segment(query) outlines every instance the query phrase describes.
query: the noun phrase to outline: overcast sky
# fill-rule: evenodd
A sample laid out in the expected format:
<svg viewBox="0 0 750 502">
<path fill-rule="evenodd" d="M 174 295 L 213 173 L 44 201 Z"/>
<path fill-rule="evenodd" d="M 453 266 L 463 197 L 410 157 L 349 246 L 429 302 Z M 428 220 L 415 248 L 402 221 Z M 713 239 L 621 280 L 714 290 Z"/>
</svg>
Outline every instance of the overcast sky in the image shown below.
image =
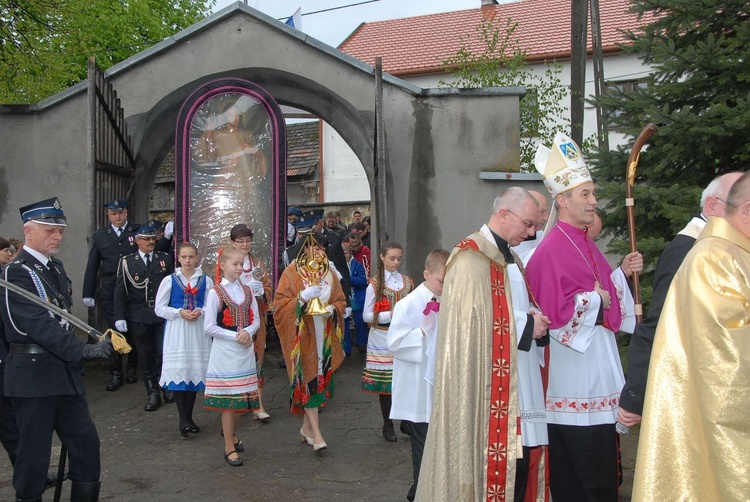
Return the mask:
<svg viewBox="0 0 750 502">
<path fill-rule="evenodd" d="M 369 22 L 460 10 L 479 8 L 482 0 L 379 0 L 361 5 L 317 14 L 305 15 L 312 12 L 335 7 L 360 3 L 367 0 L 247 0 L 248 5 L 274 18 L 289 18 L 300 6 L 302 10 L 302 23 L 301 30 L 311 36 L 332 46 L 336 47 L 363 22 Z M 230 0 L 217 0 L 214 12 L 238 2 Z"/>
</svg>

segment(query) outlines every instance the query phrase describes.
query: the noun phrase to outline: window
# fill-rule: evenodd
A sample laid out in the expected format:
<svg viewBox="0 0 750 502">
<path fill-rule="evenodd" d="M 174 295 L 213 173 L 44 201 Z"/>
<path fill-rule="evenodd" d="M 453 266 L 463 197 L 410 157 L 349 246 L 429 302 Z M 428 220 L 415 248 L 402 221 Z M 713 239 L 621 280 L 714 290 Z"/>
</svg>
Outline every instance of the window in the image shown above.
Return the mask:
<svg viewBox="0 0 750 502">
<path fill-rule="evenodd" d="M 647 89 L 647 82 L 643 80 L 639 80 L 612 81 L 605 82 L 605 90 L 609 90 L 611 88 L 615 88 L 624 94 L 632 93 L 639 89 Z M 610 130 L 617 130 L 619 126 L 616 123 L 616 118 L 621 115 L 622 111 L 617 109 L 613 110 L 609 109 L 604 109 L 603 114 Z"/>
</svg>

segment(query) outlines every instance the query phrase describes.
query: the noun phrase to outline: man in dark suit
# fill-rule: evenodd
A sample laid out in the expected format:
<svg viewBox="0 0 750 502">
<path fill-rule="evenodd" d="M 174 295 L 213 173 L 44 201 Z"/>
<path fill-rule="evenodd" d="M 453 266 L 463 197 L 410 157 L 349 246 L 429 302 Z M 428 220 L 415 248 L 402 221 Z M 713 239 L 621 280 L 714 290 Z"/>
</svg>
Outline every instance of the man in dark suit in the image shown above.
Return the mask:
<svg viewBox="0 0 750 502">
<path fill-rule="evenodd" d="M 328 245 L 326 249 L 327 254 L 341 275 L 341 284 L 343 292 L 347 300 L 347 307 L 350 307 L 350 297 L 351 291 L 350 280 L 350 276 L 346 258 L 342 246 L 342 239 L 334 229 L 329 228 L 324 224 L 323 215 L 323 210 L 314 211 L 315 221 L 315 225 L 313 230 L 318 233 L 322 233 L 328 240 Z M 335 224 L 335 213 L 328 213 L 334 217 L 332 219 Z"/>
<path fill-rule="evenodd" d="M 145 411 L 155 411 L 161 404 L 159 389 L 164 320 L 155 314 L 154 305 L 156 294 L 161 281 L 174 271 L 172 259 L 168 254 L 154 250 L 156 239 L 156 233 L 153 228 L 147 226 L 138 228 L 136 235 L 137 252 L 122 258 L 118 269 L 114 295 L 115 323 L 117 331 L 131 333 L 135 341 L 140 370 L 146 386 L 147 396 Z M 165 402 L 173 402 L 171 392 L 165 390 Z"/>
<path fill-rule="evenodd" d="M 706 225 L 707 217 L 725 217 L 726 201 L 729 190 L 734 183 L 744 173 L 728 173 L 714 179 L 703 192 L 701 200 L 702 209 L 672 241 L 665 249 L 659 259 L 655 272 L 651 305 L 647 316 L 637 325 L 630 342 L 628 353 L 627 379 L 620 396 L 620 408 L 618 412 L 618 421 L 629 428 L 640 422 L 643 409 L 650 359 L 655 333 L 667 293 L 673 279 L 684 259 L 695 243 L 698 236 Z"/>
<path fill-rule="evenodd" d="M 10 350 L 5 366 L 4 394 L 10 399 L 19 436 L 13 480 L 17 500 L 40 501 L 44 491 L 51 450 L 52 435 L 55 431 L 70 454 L 71 501 L 97 501 L 100 487 L 100 444 L 95 425 L 91 418 L 85 396 L 81 371 L 85 360 L 113 358 L 114 350 L 109 340 L 88 345 L 77 338 L 68 322 L 54 315 L 42 306 L 7 290 L 0 294 L 0 312 Z M 63 309 L 70 311 L 71 301 L 68 279 L 61 261 L 51 257 L 58 252 L 67 222 L 58 199 L 52 198 L 20 208 L 24 227 L 25 245 L 17 257 L 2 273 L 6 280 Z"/>
<path fill-rule="evenodd" d="M 97 288 L 97 277 L 100 277 L 99 296 L 103 309 L 107 327 L 114 329 L 114 288 L 118 264 L 121 257 L 135 252 L 137 248 L 135 241 L 135 226 L 128 222 L 127 204 L 125 200 L 117 199 L 105 204 L 110 224 L 99 230 L 94 234 L 83 281 L 82 300 L 85 305 L 91 308 L 95 307 L 95 295 Z M 109 391 L 116 391 L 123 383 L 123 358 L 119 353 L 110 369 L 110 380 L 105 388 Z M 134 350 L 128 357 L 126 381 L 134 384 L 137 380 L 136 372 L 137 362 Z M 129 345 L 134 346 L 132 337 L 125 335 Z"/>
</svg>

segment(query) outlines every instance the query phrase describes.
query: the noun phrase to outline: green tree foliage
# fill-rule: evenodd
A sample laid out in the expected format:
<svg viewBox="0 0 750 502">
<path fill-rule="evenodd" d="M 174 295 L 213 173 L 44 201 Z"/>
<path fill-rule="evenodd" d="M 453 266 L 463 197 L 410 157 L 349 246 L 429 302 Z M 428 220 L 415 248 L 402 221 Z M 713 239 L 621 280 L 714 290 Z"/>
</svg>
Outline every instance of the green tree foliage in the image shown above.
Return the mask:
<svg viewBox="0 0 750 502">
<path fill-rule="evenodd" d="M 0 0 L 0 103 L 34 103 L 86 78 L 88 56 L 95 56 L 99 66 L 105 69 L 143 50 L 206 17 L 214 4 L 214 0 Z"/>
<path fill-rule="evenodd" d="M 523 86 L 528 92 L 520 103 L 520 119 L 522 138 L 520 149 L 521 171 L 534 171 L 533 160 L 538 142 L 551 143 L 557 130 L 563 132 L 569 130 L 569 121 L 563 118 L 568 91 L 559 78 L 562 68 L 559 64 L 546 64 L 543 72 L 533 72 L 526 62 L 526 56 L 514 34 L 518 24 L 507 18 L 503 27 L 502 21 L 485 18 L 472 35 L 461 38 L 462 45 L 456 54 L 442 63 L 445 70 L 451 73 L 456 80 L 452 82 L 440 81 L 441 85 L 463 88 Z"/>
<path fill-rule="evenodd" d="M 651 138 L 649 147 L 641 156 L 634 190 L 639 250 L 643 252 L 646 265 L 654 265 L 664 247 L 699 209 L 700 193 L 714 177 L 722 173 L 747 170 L 750 160 L 750 142 L 747 137 L 750 126 L 750 11 L 746 0 L 633 0 L 633 10 L 655 20 L 628 36 L 633 44 L 622 47 L 626 53 L 639 55 L 653 70 L 645 84 L 629 92 L 612 85 L 594 104 L 610 114 L 610 120 L 619 130 L 635 137 L 647 123 L 654 122 L 660 128 Z M 603 215 L 604 228 L 615 237 L 610 248 L 620 252 L 625 252 L 627 231 L 624 202 L 626 164 L 631 144 L 613 151 L 597 151 L 591 158 L 598 184 L 598 198 L 609 202 Z M 651 278 L 648 273 L 644 278 L 644 298 L 649 299 Z"/>
</svg>

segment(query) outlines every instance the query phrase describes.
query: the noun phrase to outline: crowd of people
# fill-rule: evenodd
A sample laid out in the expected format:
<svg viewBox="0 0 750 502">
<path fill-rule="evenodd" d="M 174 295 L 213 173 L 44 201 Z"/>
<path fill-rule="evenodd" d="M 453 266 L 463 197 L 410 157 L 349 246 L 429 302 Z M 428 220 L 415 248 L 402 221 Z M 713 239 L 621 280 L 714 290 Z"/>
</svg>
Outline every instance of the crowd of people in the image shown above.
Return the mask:
<svg viewBox="0 0 750 502">
<path fill-rule="evenodd" d="M 621 474 L 617 423 L 628 428 L 643 420 L 633 500 L 741 500 L 750 490 L 744 470 L 749 461 L 747 423 L 741 407 L 749 379 L 746 354 L 750 263 L 750 173 L 731 173 L 718 177 L 703 193 L 700 211 L 667 249 L 657 265 L 652 308 L 644 321 L 637 324 L 630 278 L 643 271 L 643 256 L 635 251 L 613 268 L 593 240 L 601 232 L 594 181 L 576 143 L 559 133 L 550 148 L 540 145 L 535 164 L 551 196 L 510 186 L 494 199 L 487 223 L 449 250 L 435 249 L 425 257 L 421 284 L 399 271 L 406 249 L 398 242 L 379 242 L 374 263 L 370 249 L 369 218 L 357 211 L 347 227 L 338 213 L 289 208 L 285 266 L 275 289 L 267 267 L 252 251 L 253 230 L 240 222 L 228 231 L 230 246 L 221 250 L 214 278 L 199 268 L 199 249 L 187 241 L 170 250 L 172 227 L 153 220 L 144 226 L 129 224 L 126 201 L 116 200 L 105 205 L 110 224 L 94 234 L 81 295 L 89 308 L 101 302 L 107 326 L 126 336 L 134 350 L 124 358 L 105 337 L 86 344 L 74 335 L 70 324 L 71 282 L 56 257 L 68 221 L 56 197 L 21 208 L 25 242 L 17 245 L 0 238 L 2 278 L 27 292 L 6 291 L 0 298 L 3 343 L 0 352 L 5 368 L 0 424 L 1 438 L 15 467 L 13 483 L 18 500 L 40 500 L 47 483 L 51 436 L 55 430 L 70 454 L 71 501 L 98 501 L 100 481 L 99 441 L 82 386 L 83 360 L 110 360 L 109 392 L 142 378 L 146 389 L 145 411 L 156 411 L 164 401 L 177 403 L 179 432 L 184 438 L 201 432 L 192 415 L 199 391 L 203 393 L 203 408 L 220 412 L 225 462 L 239 468 L 245 446 L 236 432 L 239 417 L 246 412 L 265 422 L 271 418 L 262 401 L 264 359 L 271 311 L 288 375 L 290 412 L 301 418 L 299 438 L 316 452 L 327 450 L 319 411 L 334 397 L 336 372 L 354 347 L 365 354 L 360 390 L 379 395 L 384 441 L 398 442 L 394 420 L 411 441 L 413 483 L 405 497 L 410 501 L 553 500 L 618 501 Z M 617 332 L 633 332 L 626 380 L 617 347 Z M 47 312 L 45 301 L 63 310 Z"/>
</svg>

